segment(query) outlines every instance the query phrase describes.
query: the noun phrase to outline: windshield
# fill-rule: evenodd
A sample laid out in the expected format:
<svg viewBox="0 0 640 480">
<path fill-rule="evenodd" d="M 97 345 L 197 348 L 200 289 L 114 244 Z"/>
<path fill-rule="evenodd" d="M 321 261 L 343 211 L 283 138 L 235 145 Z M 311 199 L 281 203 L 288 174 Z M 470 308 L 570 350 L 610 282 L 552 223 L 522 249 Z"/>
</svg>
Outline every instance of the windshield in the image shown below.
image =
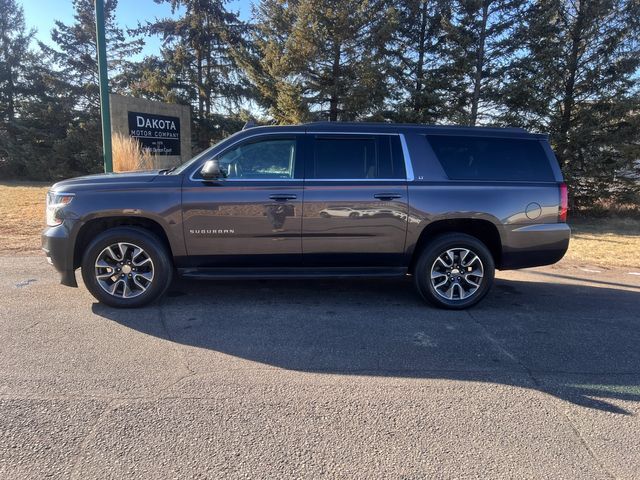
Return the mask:
<svg viewBox="0 0 640 480">
<path fill-rule="evenodd" d="M 219 146 L 219 145 L 225 141 L 241 132 L 241 130 L 221 140 L 212 146 L 206 149 L 184 163 L 167 172 L 168 174 L 173 175 L 180 174 L 189 167 L 196 162 L 208 156 L 212 150 Z"/>
</svg>

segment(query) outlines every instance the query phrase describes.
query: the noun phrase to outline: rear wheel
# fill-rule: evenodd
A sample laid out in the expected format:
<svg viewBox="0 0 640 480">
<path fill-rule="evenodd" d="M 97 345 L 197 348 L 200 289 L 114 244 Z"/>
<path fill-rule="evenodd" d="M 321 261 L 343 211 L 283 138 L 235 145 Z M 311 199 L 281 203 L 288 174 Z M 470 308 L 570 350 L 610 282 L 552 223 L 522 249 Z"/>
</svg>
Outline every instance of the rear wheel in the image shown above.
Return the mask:
<svg viewBox="0 0 640 480">
<path fill-rule="evenodd" d="M 115 307 L 124 308 L 140 307 L 157 299 L 166 291 L 172 280 L 173 270 L 167 250 L 160 240 L 149 231 L 132 227 L 117 227 L 104 232 L 94 239 L 84 253 L 82 264 L 82 274 L 85 285 L 95 298 L 102 303 Z"/>
<path fill-rule="evenodd" d="M 493 257 L 485 245 L 474 237 L 464 234 L 452 233 L 437 237 L 425 247 L 416 264 L 414 272 L 415 284 L 422 297 L 430 303 L 441 308 L 456 309 L 464 309 L 476 304 L 486 295 L 492 286 L 495 270 Z"/>
</svg>

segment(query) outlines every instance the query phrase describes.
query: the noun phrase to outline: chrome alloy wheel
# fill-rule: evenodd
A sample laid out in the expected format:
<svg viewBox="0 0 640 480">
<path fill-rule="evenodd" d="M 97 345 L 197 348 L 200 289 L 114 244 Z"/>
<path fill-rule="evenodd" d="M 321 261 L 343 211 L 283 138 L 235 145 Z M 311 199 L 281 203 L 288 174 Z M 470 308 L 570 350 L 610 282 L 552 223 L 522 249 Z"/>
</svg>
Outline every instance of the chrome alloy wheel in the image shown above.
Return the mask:
<svg viewBox="0 0 640 480">
<path fill-rule="evenodd" d="M 447 250 L 438 256 L 432 265 L 430 275 L 430 281 L 436 293 L 443 298 L 449 300 L 463 300 L 468 298 L 475 294 L 479 289 L 483 279 L 484 271 L 482 262 L 477 254 L 470 250 L 465 248 L 453 248 Z"/>
<path fill-rule="evenodd" d="M 95 278 L 102 289 L 114 297 L 129 298 L 137 297 L 146 291 L 152 284 L 154 277 L 154 264 L 149 255 L 140 247 L 134 244 L 125 242 L 118 242 L 103 249 L 97 257 L 95 264 Z"/>
</svg>

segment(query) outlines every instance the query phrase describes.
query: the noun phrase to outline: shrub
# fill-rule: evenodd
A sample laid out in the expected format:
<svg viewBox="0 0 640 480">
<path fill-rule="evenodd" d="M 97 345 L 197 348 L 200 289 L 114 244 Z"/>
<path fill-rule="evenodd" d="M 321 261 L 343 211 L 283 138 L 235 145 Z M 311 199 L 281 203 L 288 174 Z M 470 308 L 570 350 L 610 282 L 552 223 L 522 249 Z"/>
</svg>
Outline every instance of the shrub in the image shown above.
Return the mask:
<svg viewBox="0 0 640 480">
<path fill-rule="evenodd" d="M 134 138 L 116 132 L 112 137 L 113 168 L 114 172 L 121 172 L 137 170 L 149 170 L 157 168 L 157 157 L 147 149 L 142 148 L 139 142 Z"/>
</svg>

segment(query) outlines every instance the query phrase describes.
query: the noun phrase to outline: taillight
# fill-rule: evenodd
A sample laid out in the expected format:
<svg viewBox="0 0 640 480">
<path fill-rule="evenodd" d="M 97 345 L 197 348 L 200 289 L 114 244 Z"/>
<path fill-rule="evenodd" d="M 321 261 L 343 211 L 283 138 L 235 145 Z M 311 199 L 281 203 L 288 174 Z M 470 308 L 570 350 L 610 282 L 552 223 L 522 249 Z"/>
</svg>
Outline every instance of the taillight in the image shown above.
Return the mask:
<svg viewBox="0 0 640 480">
<path fill-rule="evenodd" d="M 568 191 L 566 183 L 562 182 L 559 186 L 560 200 L 559 213 L 558 218 L 559 222 L 567 222 L 568 202 Z"/>
</svg>

